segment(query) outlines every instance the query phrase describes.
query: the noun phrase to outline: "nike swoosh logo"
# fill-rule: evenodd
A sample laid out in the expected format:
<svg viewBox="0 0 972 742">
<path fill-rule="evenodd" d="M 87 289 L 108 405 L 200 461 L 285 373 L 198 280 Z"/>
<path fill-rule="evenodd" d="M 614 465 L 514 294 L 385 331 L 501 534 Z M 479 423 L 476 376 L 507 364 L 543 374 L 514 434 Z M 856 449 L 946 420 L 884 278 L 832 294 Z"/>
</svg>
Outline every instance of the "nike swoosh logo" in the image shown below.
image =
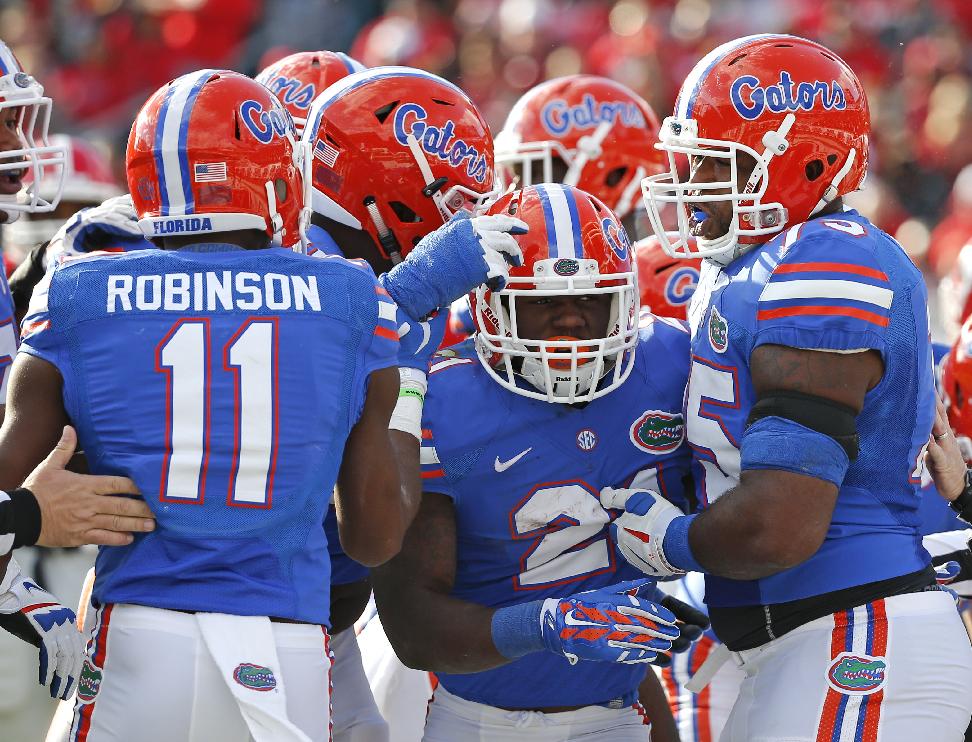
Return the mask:
<svg viewBox="0 0 972 742">
<path fill-rule="evenodd" d="M 498 456 L 495 458 L 494 467 L 495 471 L 499 473 L 503 472 L 512 466 L 524 456 L 532 450 L 532 446 L 505 462 L 501 462 Z"/>
<path fill-rule="evenodd" d="M 603 628 L 605 624 L 583 620 L 579 620 L 573 617 L 569 611 L 568 613 L 564 614 L 564 624 L 570 626 L 583 626 Z"/>
</svg>

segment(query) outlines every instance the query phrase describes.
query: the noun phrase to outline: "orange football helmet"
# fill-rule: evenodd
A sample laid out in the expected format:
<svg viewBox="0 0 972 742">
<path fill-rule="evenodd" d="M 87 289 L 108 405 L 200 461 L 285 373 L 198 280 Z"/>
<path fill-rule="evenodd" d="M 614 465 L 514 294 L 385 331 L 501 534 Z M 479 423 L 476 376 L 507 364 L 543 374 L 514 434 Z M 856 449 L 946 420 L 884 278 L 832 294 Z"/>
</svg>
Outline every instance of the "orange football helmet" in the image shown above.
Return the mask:
<svg viewBox="0 0 972 742">
<path fill-rule="evenodd" d="M 674 257 L 713 257 L 724 263 L 734 259 L 747 245 L 761 243 L 790 226 L 804 222 L 836 198 L 859 189 L 865 177 L 870 120 L 865 91 L 855 74 L 840 58 L 818 43 L 790 35 L 766 34 L 741 38 L 719 46 L 699 61 L 683 83 L 672 115 L 663 122 L 656 147 L 668 154 L 669 171 L 643 180 L 644 203 L 663 248 Z M 727 232 L 717 237 L 700 238 L 692 248 L 688 241 L 705 216 L 704 205 L 728 201 L 734 213 Z M 678 168 L 677 155 L 687 156 L 695 169 L 707 157 L 724 161 L 727 180 L 707 182 L 682 181 Z M 740 152 L 750 156 L 756 164 L 746 184 L 740 188 L 737 179 Z M 661 211 L 665 204 L 676 205 L 677 231 L 666 236 Z"/>
<path fill-rule="evenodd" d="M 330 85 L 348 75 L 365 69 L 364 65 L 344 53 L 321 50 L 310 52 L 300 52 L 287 56 L 262 70 L 255 78 L 278 97 L 290 113 L 294 121 L 297 135 L 301 134 L 305 125 L 307 114 L 314 99 Z"/>
<path fill-rule="evenodd" d="M 625 86 L 606 78 L 589 75 L 573 75 L 541 83 L 522 96 L 513 107 L 495 141 L 498 176 L 502 183 L 514 183 L 521 188 L 540 182 L 559 182 L 580 188 L 607 204 L 623 220 L 633 209 L 642 177 L 665 171 L 665 157 L 653 147 L 659 125 L 657 117 L 647 102 Z"/>
<path fill-rule="evenodd" d="M 701 259 L 686 261 L 674 259 L 664 251 L 657 237 L 652 236 L 636 242 L 633 247 L 636 255 L 641 308 L 650 310 L 651 314 L 684 320 L 687 319 L 687 307 L 698 283 L 701 266 Z"/>
<path fill-rule="evenodd" d="M 620 220 L 598 199 L 574 187 L 558 184 L 543 184 L 508 193 L 489 207 L 487 214 L 511 214 L 529 224 L 529 233 L 515 237 L 523 253 L 523 265 L 511 268 L 505 289 L 497 292 L 481 286 L 470 295 L 478 355 L 487 372 L 504 387 L 517 394 L 550 402 L 571 403 L 591 401 L 619 387 L 632 371 L 638 334 L 638 303 L 636 274 L 629 242 Z M 592 339 L 557 337 L 540 340 L 520 337 L 517 324 L 518 298 L 525 297 L 610 294 L 610 316 L 602 334 Z"/>
<path fill-rule="evenodd" d="M 127 153 L 127 179 L 139 225 L 147 238 L 252 229 L 264 232 L 277 244 L 292 248 L 300 241 L 300 222 L 305 199 L 301 155 L 290 114 L 267 88 L 242 74 L 224 70 L 202 70 L 179 77 L 154 93 L 138 113 L 130 134 Z"/>
<path fill-rule="evenodd" d="M 342 224 L 369 232 L 385 257 L 395 261 L 406 255 L 420 240 L 461 210 L 477 210 L 493 196 L 493 145 L 489 129 L 478 108 L 464 92 L 451 83 L 426 71 L 405 67 L 377 67 L 345 77 L 327 89 L 313 103 L 303 135 L 312 175 L 311 207 L 313 211 Z"/>
<path fill-rule="evenodd" d="M 964 321 L 960 334 L 942 364 L 941 386 L 950 424 L 957 434 L 972 438 L 972 316 Z"/>
</svg>

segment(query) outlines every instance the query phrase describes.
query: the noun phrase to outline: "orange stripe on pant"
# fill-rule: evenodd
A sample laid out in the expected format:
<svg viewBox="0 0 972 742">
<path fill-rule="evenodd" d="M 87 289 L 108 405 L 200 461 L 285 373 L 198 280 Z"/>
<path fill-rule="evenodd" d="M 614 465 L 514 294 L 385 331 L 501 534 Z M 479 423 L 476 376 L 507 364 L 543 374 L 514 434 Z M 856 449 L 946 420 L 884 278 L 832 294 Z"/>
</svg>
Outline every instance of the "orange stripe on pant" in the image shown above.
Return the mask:
<svg viewBox="0 0 972 742">
<path fill-rule="evenodd" d="M 106 605 L 101 616 L 101 624 L 92 647 L 91 660 L 96 667 L 103 671 L 107 654 L 107 637 L 113 605 Z M 90 730 L 92 714 L 98 698 L 94 698 L 90 703 L 82 705 L 80 711 L 76 711 L 80 717 L 74 742 L 85 742 Z M 101 681 L 104 682 L 104 674 Z"/>
<path fill-rule="evenodd" d="M 818 727 L 817 742 L 831 742 L 836 724 L 838 711 L 841 699 L 841 695 L 832 688 L 828 688 L 827 693 Z M 853 621 L 853 610 L 834 613 L 834 626 L 831 643 L 831 660 L 835 658 L 845 649 L 849 629 L 848 620 Z"/>
</svg>

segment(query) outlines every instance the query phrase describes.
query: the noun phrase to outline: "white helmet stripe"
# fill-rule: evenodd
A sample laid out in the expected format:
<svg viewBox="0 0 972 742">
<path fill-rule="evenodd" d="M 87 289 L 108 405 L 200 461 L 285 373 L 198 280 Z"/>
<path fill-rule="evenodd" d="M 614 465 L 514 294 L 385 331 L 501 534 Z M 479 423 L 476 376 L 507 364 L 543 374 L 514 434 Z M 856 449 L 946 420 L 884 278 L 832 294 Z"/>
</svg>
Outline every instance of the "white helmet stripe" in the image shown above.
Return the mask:
<svg viewBox="0 0 972 742">
<path fill-rule="evenodd" d="M 544 210 L 548 236 L 551 241 L 551 257 L 562 258 L 583 258 L 577 209 L 568 187 L 557 184 L 545 184 L 536 188 Z"/>
<path fill-rule="evenodd" d="M 769 36 L 774 34 L 756 34 L 729 41 L 715 48 L 702 58 L 691 71 L 683 83 L 676 104 L 674 115 L 676 119 L 687 119 L 692 118 L 694 103 L 702 84 L 710 70 L 723 58 L 736 49 L 755 40 Z"/>
<path fill-rule="evenodd" d="M 202 86 L 215 74 L 215 70 L 207 69 L 181 77 L 172 83 L 160 110 L 154 146 L 161 194 L 161 215 L 182 215 L 194 212 L 189 167 L 186 155 L 186 141 L 189 117 L 197 95 Z"/>
</svg>

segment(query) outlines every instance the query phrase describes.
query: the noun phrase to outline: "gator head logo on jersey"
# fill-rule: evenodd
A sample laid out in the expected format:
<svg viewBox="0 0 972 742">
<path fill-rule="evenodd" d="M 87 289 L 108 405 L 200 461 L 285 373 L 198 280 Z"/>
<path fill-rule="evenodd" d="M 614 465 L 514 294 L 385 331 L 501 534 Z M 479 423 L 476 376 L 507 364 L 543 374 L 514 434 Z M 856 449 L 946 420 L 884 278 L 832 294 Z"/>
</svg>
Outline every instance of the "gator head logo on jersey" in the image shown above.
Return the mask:
<svg viewBox="0 0 972 742">
<path fill-rule="evenodd" d="M 267 692 L 275 689 L 277 684 L 273 671 L 269 668 L 249 663 L 242 663 L 235 668 L 233 675 L 233 679 L 239 684 L 249 689 L 262 692 Z"/>
<path fill-rule="evenodd" d="M 717 353 L 724 353 L 728 346 L 728 326 L 727 322 L 720 314 L 714 304 L 710 310 L 708 329 L 709 340 L 712 347 Z"/>
<path fill-rule="evenodd" d="M 98 668 L 86 659 L 83 666 L 78 682 L 77 694 L 78 700 L 82 703 L 89 703 L 93 701 L 99 692 L 103 675 L 102 670 Z"/>
<path fill-rule="evenodd" d="M 870 694 L 880 689 L 886 683 L 886 672 L 887 666 L 883 658 L 842 653 L 831 663 L 828 673 L 828 682 L 837 691 L 847 694 Z"/>
<path fill-rule="evenodd" d="M 660 454 L 672 452 L 681 445 L 684 437 L 684 419 L 681 413 L 671 413 L 655 410 L 649 410 L 642 414 L 632 425 L 629 432 L 631 442 L 638 448 L 652 454 Z"/>
</svg>

